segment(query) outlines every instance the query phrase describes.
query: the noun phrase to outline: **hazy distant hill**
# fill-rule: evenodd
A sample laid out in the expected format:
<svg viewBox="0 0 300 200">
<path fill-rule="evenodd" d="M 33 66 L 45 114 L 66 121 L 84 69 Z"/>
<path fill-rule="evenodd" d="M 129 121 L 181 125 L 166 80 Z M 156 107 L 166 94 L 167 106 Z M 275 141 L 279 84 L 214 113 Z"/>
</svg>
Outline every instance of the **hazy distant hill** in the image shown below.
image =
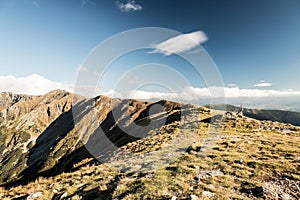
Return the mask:
<svg viewBox="0 0 300 200">
<path fill-rule="evenodd" d="M 281 110 L 274 110 L 256 109 L 252 109 L 244 108 L 244 114 L 245 116 L 259 120 L 267 120 L 293 124 L 293 125 L 300 126 L 300 113 L 298 112 L 287 111 Z M 222 110 L 236 112 L 240 111 L 241 109 L 240 107 L 226 104 L 221 104 L 219 105 L 205 105 L 204 107 L 210 108 L 218 110 Z"/>
</svg>

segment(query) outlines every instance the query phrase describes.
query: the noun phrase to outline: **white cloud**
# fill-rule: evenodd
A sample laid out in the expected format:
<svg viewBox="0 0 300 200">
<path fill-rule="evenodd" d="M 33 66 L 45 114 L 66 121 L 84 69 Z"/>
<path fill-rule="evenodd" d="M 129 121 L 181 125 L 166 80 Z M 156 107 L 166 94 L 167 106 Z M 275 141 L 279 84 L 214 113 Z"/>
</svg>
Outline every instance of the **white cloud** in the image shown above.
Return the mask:
<svg viewBox="0 0 300 200">
<path fill-rule="evenodd" d="M 272 84 L 267 82 L 263 80 L 260 81 L 260 82 L 253 85 L 255 87 L 267 87 L 272 86 Z"/>
<path fill-rule="evenodd" d="M 161 92 L 154 92 L 139 90 L 133 90 L 122 92 L 117 92 L 113 90 L 109 90 L 108 92 L 101 92 L 90 86 L 78 86 L 74 92 L 91 97 L 91 93 L 95 96 L 99 94 L 107 95 L 107 96 L 119 98 L 127 98 L 146 100 L 154 100 L 167 99 L 177 101 L 191 102 L 196 100 L 216 98 L 224 97 L 229 99 L 240 98 L 268 98 L 289 97 L 293 97 L 297 98 L 300 97 L 300 91 L 290 89 L 284 90 L 253 89 L 241 89 L 237 86 L 233 87 L 205 87 L 201 88 L 197 87 L 187 87 L 182 90 L 173 93 Z M 40 95 L 56 89 L 63 89 L 72 92 L 74 91 L 74 86 L 70 84 L 65 84 L 57 82 L 51 81 L 37 74 L 33 74 L 26 77 L 0 76 L 0 92 L 12 92 L 22 94 Z"/>
<path fill-rule="evenodd" d="M 26 77 L 22 77 L 18 78 L 10 75 L 8 76 L 0 76 L 0 92 L 11 92 L 20 94 L 41 95 L 53 90 L 58 89 L 63 89 L 69 91 L 73 91 L 72 86 L 73 85 L 64 84 L 56 82 L 51 81 L 41 76 L 36 74 L 32 74 L 32 75 Z"/>
<path fill-rule="evenodd" d="M 126 2 L 128 3 L 121 3 L 118 1 L 116 1 L 116 3 L 119 9 L 123 12 L 137 11 L 141 11 L 142 10 L 142 6 L 138 4 L 133 0 L 129 0 L 129 1 Z"/>
<path fill-rule="evenodd" d="M 172 93 L 154 92 L 138 90 L 132 90 L 125 92 L 117 92 L 113 90 L 106 92 L 102 93 L 102 94 L 113 97 L 118 98 L 128 98 L 145 100 L 160 99 L 167 99 L 177 101 L 183 101 L 188 102 L 202 99 L 219 98 L 223 97 L 228 98 L 266 98 L 287 97 L 291 97 L 300 96 L 300 91 L 290 90 L 271 90 L 249 89 L 241 89 L 237 87 L 212 87 L 208 88 L 186 87 L 185 89 L 179 92 Z"/>
<path fill-rule="evenodd" d="M 237 85 L 232 83 L 227 85 L 229 88 L 233 88 L 237 87 Z"/>
<path fill-rule="evenodd" d="M 189 51 L 193 49 L 202 43 L 203 43 L 208 40 L 207 36 L 206 35 L 203 31 L 198 31 L 194 32 L 180 35 L 169 39 L 158 44 L 154 45 L 154 50 L 149 53 L 162 53 L 167 56 L 184 52 Z"/>
</svg>

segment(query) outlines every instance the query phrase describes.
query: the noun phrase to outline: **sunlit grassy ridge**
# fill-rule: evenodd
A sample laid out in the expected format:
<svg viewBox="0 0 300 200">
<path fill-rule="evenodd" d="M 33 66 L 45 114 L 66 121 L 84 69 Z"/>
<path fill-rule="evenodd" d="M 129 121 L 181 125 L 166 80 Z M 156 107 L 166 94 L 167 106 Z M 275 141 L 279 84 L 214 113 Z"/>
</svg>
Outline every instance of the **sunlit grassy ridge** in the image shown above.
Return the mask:
<svg viewBox="0 0 300 200">
<path fill-rule="evenodd" d="M 193 144 L 179 159 L 162 168 L 144 173 L 129 173 L 116 171 L 103 164 L 96 162 L 92 158 L 84 160 L 74 166 L 76 170 L 72 172 L 64 173 L 51 177 L 45 178 L 41 177 L 32 182 L 24 185 L 1 189 L 0 199 L 11 199 L 15 197 L 26 197 L 31 194 L 39 194 L 38 199 L 156 199 L 191 199 L 195 198 L 206 199 L 261 199 L 298 199 L 300 195 L 300 128 L 291 125 L 274 122 L 259 121 L 244 117 L 236 120 L 227 120 L 223 123 L 217 120 L 214 124 L 199 121 L 188 129 L 195 134 L 195 141 L 200 141 Z M 135 152 L 143 153 L 159 149 L 161 144 L 168 142 L 176 132 L 176 128 L 171 124 L 149 138 L 138 140 L 127 144 L 122 148 Z M 209 127 L 218 124 L 223 125 L 215 145 L 205 155 L 200 151 Z"/>
</svg>

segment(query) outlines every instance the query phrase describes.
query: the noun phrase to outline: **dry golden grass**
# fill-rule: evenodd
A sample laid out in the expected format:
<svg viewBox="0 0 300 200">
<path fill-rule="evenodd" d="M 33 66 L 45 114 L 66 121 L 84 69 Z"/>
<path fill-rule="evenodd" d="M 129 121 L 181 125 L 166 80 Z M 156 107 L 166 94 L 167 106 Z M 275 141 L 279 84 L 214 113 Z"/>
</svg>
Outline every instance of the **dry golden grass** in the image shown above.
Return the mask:
<svg viewBox="0 0 300 200">
<path fill-rule="evenodd" d="M 226 121 L 218 140 L 212 149 L 204 156 L 197 152 L 201 147 L 202 143 L 195 143 L 189 152 L 184 154 L 173 163 L 168 166 L 143 174 L 120 173 L 103 165 L 95 164 L 86 166 L 87 160 L 75 165 L 80 168 L 76 171 L 60 174 L 54 177 L 40 178 L 26 185 L 6 189 L 0 188 L 0 199 L 26 196 L 36 192 L 42 192 L 41 199 L 58 199 L 62 196 L 66 199 L 79 199 L 83 197 L 88 199 L 170 199 L 175 196 L 179 199 L 189 199 L 193 194 L 202 199 L 209 199 L 205 194 L 209 192 L 213 195 L 210 199 L 270 199 L 283 198 L 286 194 L 292 199 L 300 198 L 300 132 L 297 127 L 276 123 L 270 123 L 274 128 L 270 130 L 263 130 L 261 122 L 247 118 L 237 121 Z M 154 149 L 141 140 L 127 145 L 125 149 L 133 149 L 140 145 L 141 151 L 147 152 Z M 199 122 L 199 128 L 189 131 L 195 131 L 199 138 L 204 138 L 209 124 Z M 263 195 L 252 194 L 253 188 L 264 188 Z M 160 137 L 163 142 L 169 132 L 154 136 Z M 293 185 L 294 190 L 290 189 Z"/>
</svg>

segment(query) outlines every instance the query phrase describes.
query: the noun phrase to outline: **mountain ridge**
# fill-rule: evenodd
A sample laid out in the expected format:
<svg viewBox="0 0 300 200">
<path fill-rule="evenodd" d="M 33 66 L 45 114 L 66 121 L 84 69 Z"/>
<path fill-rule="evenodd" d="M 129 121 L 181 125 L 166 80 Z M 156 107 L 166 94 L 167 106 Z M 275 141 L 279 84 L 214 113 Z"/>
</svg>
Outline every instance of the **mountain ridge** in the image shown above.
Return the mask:
<svg viewBox="0 0 300 200">
<path fill-rule="evenodd" d="M 193 194 L 205 198 L 202 193 L 209 191 L 221 199 L 229 194 L 241 199 L 254 198 L 272 197 L 271 187 L 279 187 L 283 190 L 273 193 L 277 195 L 288 195 L 295 198 L 299 196 L 300 192 L 295 194 L 288 190 L 289 184 L 299 184 L 300 175 L 297 171 L 298 167 L 299 139 L 300 127 L 282 123 L 269 121 L 260 121 L 244 116 L 233 118 L 227 116 L 225 111 L 219 111 L 195 105 L 163 100 L 156 102 L 147 102 L 131 99 L 114 99 L 101 95 L 94 98 L 87 98 L 61 90 L 55 90 L 44 95 L 34 96 L 6 94 L 0 96 L 0 106 L 0 117 L 1 121 L 0 136 L 0 198 L 27 198 L 35 194 L 42 194 L 41 199 L 114 199 L 139 199 L 143 198 L 154 199 L 161 198 L 170 199 L 174 196 L 180 199 L 189 199 Z M 145 161 L 131 165 L 126 162 L 126 155 L 149 155 L 160 151 L 173 142 L 182 149 L 177 149 L 179 157 L 174 156 L 177 151 L 154 157 L 157 163 L 161 162 L 167 163 L 156 169 L 138 172 L 134 171 L 145 165 Z M 101 163 L 119 161 L 115 163 L 122 168 L 116 169 Z M 272 180 L 284 177 L 290 177 L 278 186 Z M 275 155 L 284 160 L 277 163 L 272 160 Z M 114 151 L 106 141 L 110 141 L 118 150 Z M 263 158 L 273 162 L 265 166 Z M 205 145 L 213 147 L 205 153 Z M 160 188 L 166 188 L 169 192 L 160 192 Z M 211 183 L 217 188 L 212 190 Z M 263 178 L 263 186 L 259 182 Z M 273 148 L 272 155 L 268 152 Z M 263 192 L 256 192 L 261 188 Z M 205 175 L 205 173 L 218 175 Z M 217 184 L 216 179 L 222 184 Z M 278 138 L 284 138 L 283 142 Z"/>
<path fill-rule="evenodd" d="M 243 108 L 243 112 L 245 116 L 259 120 L 266 120 L 275 121 L 283 123 L 288 123 L 292 124 L 296 126 L 300 126 L 300 112 L 282 110 L 272 109 L 265 109 L 247 108 Z M 204 105 L 204 107 L 220 110 L 235 112 L 240 111 L 242 107 L 235 106 L 228 104 L 218 104 L 216 105 Z"/>
<path fill-rule="evenodd" d="M 25 154 L 32 145 L 34 154 L 26 160 L 28 167 L 32 166 L 34 170 L 29 170 L 19 175 L 36 173 L 41 170 L 37 170 L 34 168 L 44 168 L 35 163 L 42 161 L 45 169 L 41 171 L 46 171 L 50 169 L 54 163 L 53 158 L 45 157 L 41 155 L 49 154 L 51 149 L 55 148 L 64 137 L 76 138 L 73 144 L 82 146 L 80 139 L 76 134 L 74 118 L 78 118 L 78 123 L 82 120 L 86 120 L 87 116 L 91 111 L 90 107 L 96 108 L 96 112 L 97 120 L 93 120 L 93 122 L 87 121 L 83 123 L 89 124 L 89 127 L 84 127 L 85 131 L 89 131 L 89 134 L 93 134 L 93 128 L 96 129 L 100 125 L 104 131 L 114 133 L 115 142 L 121 145 L 135 139 L 127 136 L 124 142 L 119 138 L 124 137 L 124 132 L 115 125 L 122 122 L 122 120 L 140 121 L 147 120 L 148 116 L 149 105 L 155 104 L 162 105 L 167 112 L 176 109 L 181 104 L 164 100 L 154 103 L 143 102 L 135 100 L 126 100 L 114 99 L 104 96 L 98 96 L 91 99 L 79 98 L 78 104 L 72 105 L 71 97 L 73 101 L 74 95 L 65 91 L 57 90 L 48 93 L 42 96 L 29 97 L 28 102 L 17 102 L 7 109 L 1 109 L 2 117 L 2 126 L 6 126 L 6 128 L 11 129 L 14 133 L 10 135 L 10 140 L 14 140 L 19 144 L 24 136 L 25 141 L 22 152 Z M 119 118 L 120 122 L 114 122 L 112 112 L 113 108 L 118 111 L 123 109 Z M 6 153 L 10 151 L 16 152 L 16 148 L 5 148 Z M 169 123 L 166 117 L 172 117 L 172 114 L 162 117 L 166 119 L 166 123 Z M 129 112 L 129 115 L 122 117 L 124 112 Z M 90 125 L 90 123 L 96 123 L 96 126 Z M 2 154 L 3 160 L 7 154 Z M 126 122 L 122 126 L 127 127 Z M 51 160 L 41 161 L 48 158 Z M 72 106 L 76 111 L 71 110 Z M 52 132 L 59 132 L 53 135 Z M 23 103 L 26 106 L 22 107 Z M 25 157 L 20 157 L 25 160 Z M 36 160 L 36 157 L 41 159 Z"/>
</svg>

